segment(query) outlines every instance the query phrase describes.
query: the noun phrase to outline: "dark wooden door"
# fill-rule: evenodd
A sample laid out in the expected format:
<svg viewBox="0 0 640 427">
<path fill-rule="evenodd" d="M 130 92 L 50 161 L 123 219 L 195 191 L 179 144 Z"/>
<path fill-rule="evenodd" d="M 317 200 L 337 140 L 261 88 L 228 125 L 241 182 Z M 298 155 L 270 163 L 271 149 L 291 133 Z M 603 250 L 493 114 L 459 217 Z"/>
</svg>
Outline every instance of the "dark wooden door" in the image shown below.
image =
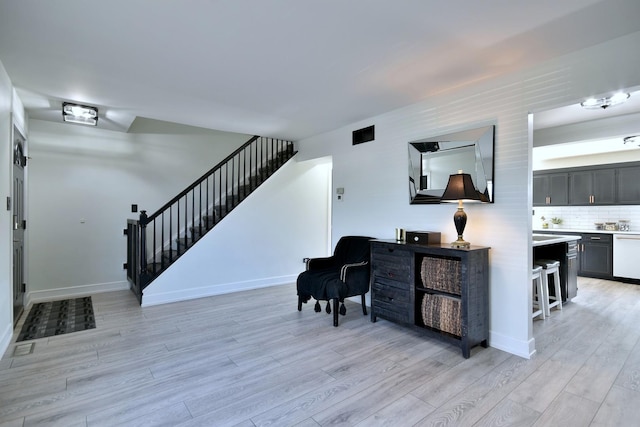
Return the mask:
<svg viewBox="0 0 640 427">
<path fill-rule="evenodd" d="M 25 196 L 24 179 L 26 163 L 26 158 L 24 153 L 25 143 L 25 138 L 14 125 L 13 152 L 13 183 L 12 208 L 13 244 L 13 316 L 14 324 L 16 323 L 24 308 L 25 280 L 25 270 L 24 233 L 26 224 L 25 217 Z"/>
</svg>

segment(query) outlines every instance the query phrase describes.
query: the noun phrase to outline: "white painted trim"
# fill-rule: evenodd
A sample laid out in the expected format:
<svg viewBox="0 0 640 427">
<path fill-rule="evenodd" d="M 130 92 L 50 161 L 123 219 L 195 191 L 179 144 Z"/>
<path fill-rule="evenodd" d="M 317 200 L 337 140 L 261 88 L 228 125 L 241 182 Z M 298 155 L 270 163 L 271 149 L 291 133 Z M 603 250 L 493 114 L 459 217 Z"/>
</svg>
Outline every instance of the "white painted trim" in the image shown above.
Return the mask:
<svg viewBox="0 0 640 427">
<path fill-rule="evenodd" d="M 13 335 L 13 324 L 12 322 L 6 325 L 6 327 L 0 338 L 0 358 L 4 355 L 8 348 L 11 343 Z"/>
<path fill-rule="evenodd" d="M 107 283 L 83 285 L 29 292 L 25 303 L 25 307 L 29 307 L 34 303 L 56 300 L 60 299 L 80 297 L 100 293 L 130 289 L 130 284 L 126 281 L 119 281 L 117 282 L 111 282 Z"/>
<path fill-rule="evenodd" d="M 298 275 L 291 275 L 287 276 L 281 276 L 240 282 L 221 284 L 215 284 L 204 287 L 193 288 L 189 289 L 180 289 L 168 292 L 159 293 L 147 296 L 143 295 L 142 307 L 157 305 L 194 299 L 242 291 L 269 287 L 279 285 L 289 284 L 296 281 Z"/>
<path fill-rule="evenodd" d="M 535 355 L 535 338 L 531 338 L 530 340 L 526 341 L 515 340 L 511 337 L 491 331 L 490 332 L 489 346 L 530 360 L 534 353 Z"/>
</svg>

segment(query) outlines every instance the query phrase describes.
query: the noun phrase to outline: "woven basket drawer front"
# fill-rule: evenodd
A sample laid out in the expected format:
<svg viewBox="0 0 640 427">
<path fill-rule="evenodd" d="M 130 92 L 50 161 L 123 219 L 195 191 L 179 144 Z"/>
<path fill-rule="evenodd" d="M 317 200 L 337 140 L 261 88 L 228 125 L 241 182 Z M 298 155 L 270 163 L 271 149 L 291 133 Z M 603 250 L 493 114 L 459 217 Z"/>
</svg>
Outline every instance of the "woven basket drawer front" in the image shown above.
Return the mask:
<svg viewBox="0 0 640 427">
<path fill-rule="evenodd" d="M 422 318 L 425 325 L 454 335 L 460 337 L 461 335 L 461 323 L 460 300 L 442 295 L 424 294 L 423 297 L 421 307 Z"/>
<path fill-rule="evenodd" d="M 461 263 L 458 259 L 453 259 L 434 257 L 426 257 L 422 260 L 421 267 L 421 278 L 423 287 L 453 294 L 461 295 Z"/>
</svg>

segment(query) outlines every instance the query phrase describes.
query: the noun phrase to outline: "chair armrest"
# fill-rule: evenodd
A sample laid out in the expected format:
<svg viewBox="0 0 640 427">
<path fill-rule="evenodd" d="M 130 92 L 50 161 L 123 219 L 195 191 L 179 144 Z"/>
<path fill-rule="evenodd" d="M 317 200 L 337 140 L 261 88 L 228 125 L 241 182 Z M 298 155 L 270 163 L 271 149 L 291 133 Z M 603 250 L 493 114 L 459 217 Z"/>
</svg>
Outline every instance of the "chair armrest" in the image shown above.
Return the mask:
<svg viewBox="0 0 640 427">
<path fill-rule="evenodd" d="M 307 260 L 306 266 L 306 270 L 315 270 L 329 268 L 335 266 L 335 260 L 333 256 L 329 257 L 317 258 L 311 258 Z"/>
<path fill-rule="evenodd" d="M 348 274 L 352 272 L 359 271 L 364 269 L 368 269 L 368 261 L 364 261 L 362 262 L 356 263 L 346 264 L 342 266 L 341 271 L 340 278 L 342 282 L 346 283 L 347 277 Z"/>
</svg>

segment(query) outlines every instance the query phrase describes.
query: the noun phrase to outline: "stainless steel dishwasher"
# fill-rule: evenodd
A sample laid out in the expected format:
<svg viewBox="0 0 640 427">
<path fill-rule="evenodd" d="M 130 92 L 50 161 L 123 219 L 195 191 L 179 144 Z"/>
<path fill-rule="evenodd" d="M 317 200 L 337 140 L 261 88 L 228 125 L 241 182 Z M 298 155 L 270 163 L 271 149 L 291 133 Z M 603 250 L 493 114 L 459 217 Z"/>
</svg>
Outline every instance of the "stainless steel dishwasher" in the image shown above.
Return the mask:
<svg viewBox="0 0 640 427">
<path fill-rule="evenodd" d="M 613 275 L 617 277 L 636 279 L 640 279 L 640 234 L 614 233 L 613 252 Z"/>
</svg>

